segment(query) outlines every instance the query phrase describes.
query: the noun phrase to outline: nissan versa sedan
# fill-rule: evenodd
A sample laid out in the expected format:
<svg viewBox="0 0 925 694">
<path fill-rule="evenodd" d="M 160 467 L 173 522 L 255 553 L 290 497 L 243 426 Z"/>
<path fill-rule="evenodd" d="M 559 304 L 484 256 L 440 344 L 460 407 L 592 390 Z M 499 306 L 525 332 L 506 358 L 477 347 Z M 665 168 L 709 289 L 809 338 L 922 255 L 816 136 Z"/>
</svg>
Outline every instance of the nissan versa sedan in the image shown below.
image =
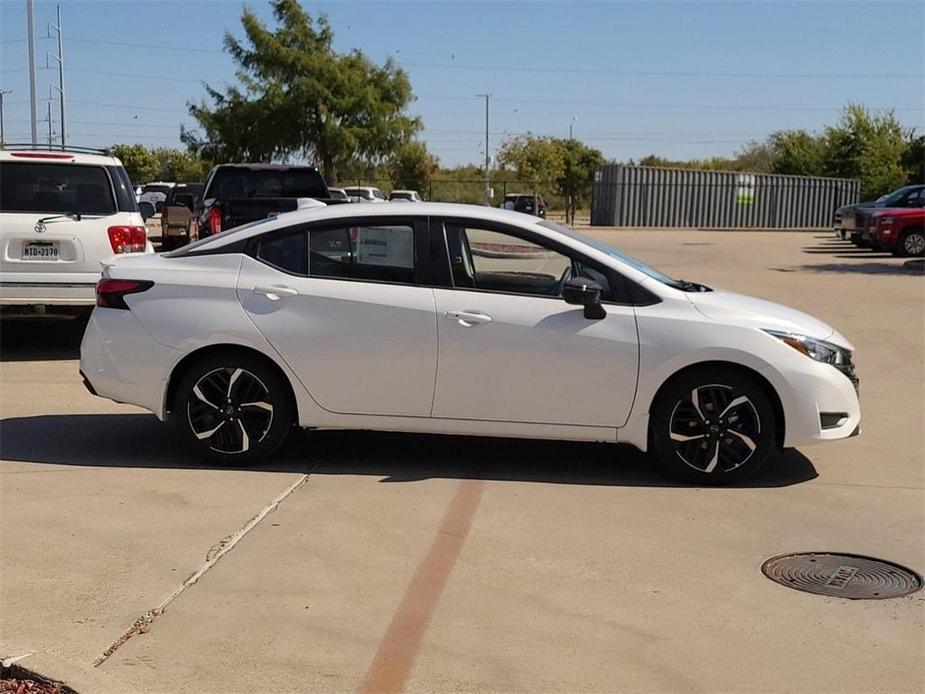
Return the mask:
<svg viewBox="0 0 925 694">
<path fill-rule="evenodd" d="M 145 407 L 161 419 L 173 418 L 183 441 L 195 452 L 216 464 L 251 464 L 274 453 L 293 427 L 361 429 L 629 443 L 653 454 L 677 475 L 699 483 L 727 483 L 758 471 L 773 449 L 848 437 L 859 432 L 860 412 L 850 342 L 823 321 L 784 306 L 668 276 L 598 240 L 538 217 L 485 207 L 424 203 L 412 206 L 339 205 L 300 210 L 233 229 L 166 254 L 117 257 L 105 268 L 81 349 L 81 370 L 89 389 L 100 396 Z"/>
</svg>

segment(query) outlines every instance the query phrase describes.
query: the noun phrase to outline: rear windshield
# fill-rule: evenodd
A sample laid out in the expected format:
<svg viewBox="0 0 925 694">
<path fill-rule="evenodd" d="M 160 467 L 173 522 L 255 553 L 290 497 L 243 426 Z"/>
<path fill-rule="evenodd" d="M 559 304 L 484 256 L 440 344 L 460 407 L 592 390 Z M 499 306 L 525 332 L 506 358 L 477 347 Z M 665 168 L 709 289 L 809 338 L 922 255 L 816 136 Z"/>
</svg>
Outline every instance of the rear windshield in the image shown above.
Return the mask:
<svg viewBox="0 0 925 694">
<path fill-rule="evenodd" d="M 113 193 L 113 186 L 105 168 L 101 166 L 70 164 L 4 162 L 0 164 L 0 212 L 77 213 L 91 215 L 110 215 L 115 213 L 116 209 Z"/>
<path fill-rule="evenodd" d="M 161 193 L 165 194 L 169 193 L 173 186 L 161 185 L 144 185 L 142 191 L 143 194 L 150 193 Z"/>
<path fill-rule="evenodd" d="M 311 198 L 327 198 L 328 190 L 323 178 L 316 170 L 308 168 L 298 169 L 268 169 L 220 168 L 215 173 L 210 183 L 206 197 L 219 199 L 236 198 L 271 198 L 275 197 L 296 198 L 304 197 Z"/>
</svg>

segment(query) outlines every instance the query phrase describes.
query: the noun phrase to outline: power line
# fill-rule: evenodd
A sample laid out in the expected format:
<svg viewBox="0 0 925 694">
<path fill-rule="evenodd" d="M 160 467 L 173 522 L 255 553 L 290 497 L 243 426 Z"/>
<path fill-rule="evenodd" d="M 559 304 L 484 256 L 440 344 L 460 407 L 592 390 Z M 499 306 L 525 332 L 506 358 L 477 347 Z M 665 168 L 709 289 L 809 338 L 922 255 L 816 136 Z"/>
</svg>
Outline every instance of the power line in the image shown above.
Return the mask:
<svg viewBox="0 0 925 694">
<path fill-rule="evenodd" d="M 924 73 L 798 73 L 746 72 L 678 71 L 657 71 L 653 70 L 557 67 L 510 66 L 496 65 L 474 65 L 450 63 L 422 63 L 402 61 L 398 63 L 404 67 L 415 67 L 439 69 L 460 69 L 465 70 L 552 73 L 605 74 L 633 76 L 701 77 L 718 78 L 818 78 L 825 79 L 842 78 L 865 79 L 920 79 L 925 77 Z"/>
<path fill-rule="evenodd" d="M 735 110 L 756 111 L 811 111 L 840 112 L 842 107 L 782 106 L 777 105 L 757 106 L 702 104 L 647 104 L 623 102 L 603 102 L 505 98 L 498 98 L 494 101 L 509 103 L 547 105 L 612 107 L 629 108 L 656 109 L 660 108 L 671 109 Z M 440 99 L 473 101 L 471 97 L 452 95 L 440 95 L 418 94 L 419 99 Z M 875 110 L 916 111 L 925 111 L 925 109 L 916 107 L 890 107 L 876 106 L 871 108 Z"/>
</svg>

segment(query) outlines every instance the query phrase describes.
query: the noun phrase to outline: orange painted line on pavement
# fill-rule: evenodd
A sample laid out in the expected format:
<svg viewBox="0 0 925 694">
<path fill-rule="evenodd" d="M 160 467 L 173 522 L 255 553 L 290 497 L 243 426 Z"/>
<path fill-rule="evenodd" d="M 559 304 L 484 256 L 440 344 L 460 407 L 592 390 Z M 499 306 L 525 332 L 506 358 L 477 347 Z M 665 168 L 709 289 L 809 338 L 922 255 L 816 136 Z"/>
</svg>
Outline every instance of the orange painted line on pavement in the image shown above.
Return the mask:
<svg viewBox="0 0 925 694">
<path fill-rule="evenodd" d="M 439 599 L 467 537 L 483 491 L 484 482 L 480 480 L 466 480 L 461 482 L 454 498 L 444 517 L 431 547 L 408 586 L 377 651 L 359 691 L 361 694 L 400 693 L 405 685 L 421 646 L 423 638 Z"/>
</svg>

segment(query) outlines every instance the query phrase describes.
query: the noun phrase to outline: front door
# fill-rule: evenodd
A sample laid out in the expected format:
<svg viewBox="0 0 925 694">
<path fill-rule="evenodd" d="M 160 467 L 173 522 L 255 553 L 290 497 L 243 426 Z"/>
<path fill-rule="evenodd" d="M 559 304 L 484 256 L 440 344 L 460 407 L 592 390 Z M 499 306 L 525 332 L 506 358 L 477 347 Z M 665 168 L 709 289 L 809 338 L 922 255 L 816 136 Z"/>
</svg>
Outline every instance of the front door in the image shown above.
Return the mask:
<svg viewBox="0 0 925 694">
<path fill-rule="evenodd" d="M 597 321 L 585 318 L 582 307 L 566 304 L 560 296 L 568 277 L 583 275 L 603 284 L 605 300 L 615 296 L 609 285 L 613 275 L 566 250 L 553 248 L 515 228 L 485 227 L 479 223 L 449 222 L 445 224 L 454 288 L 435 290 L 439 345 L 439 356 L 433 416 L 438 417 L 553 424 L 617 427 L 626 423 L 635 394 L 638 364 L 638 340 L 633 306 L 605 302 L 606 317 Z"/>
<path fill-rule="evenodd" d="M 238 298 L 257 327 L 283 358 L 319 405 L 332 412 L 352 414 L 430 416 L 438 348 L 432 288 L 416 285 L 415 233 L 421 234 L 413 222 L 389 221 L 385 223 L 358 221 L 324 227 L 302 228 L 269 233 L 259 241 L 254 257 L 245 256 L 238 281 Z"/>
</svg>

